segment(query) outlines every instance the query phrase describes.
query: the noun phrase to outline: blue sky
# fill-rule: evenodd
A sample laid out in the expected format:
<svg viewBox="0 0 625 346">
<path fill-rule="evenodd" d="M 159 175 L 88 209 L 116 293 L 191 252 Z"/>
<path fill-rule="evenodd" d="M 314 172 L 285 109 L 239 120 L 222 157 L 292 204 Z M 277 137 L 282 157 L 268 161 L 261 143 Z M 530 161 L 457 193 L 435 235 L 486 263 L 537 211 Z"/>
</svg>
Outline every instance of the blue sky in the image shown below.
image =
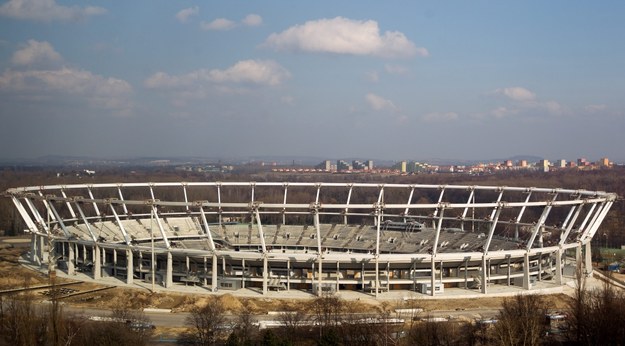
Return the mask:
<svg viewBox="0 0 625 346">
<path fill-rule="evenodd" d="M 582 2 L 574 1 L 340 1 L 116 1 L 9 0 L 0 5 L 0 158 L 30 158 L 46 155 L 81 155 L 103 157 L 162 156 L 243 157 L 261 155 L 315 156 L 327 158 L 359 157 L 390 160 L 437 158 L 475 160 L 528 154 L 551 159 L 586 157 L 593 160 L 605 156 L 625 162 L 625 21 L 625 3 L 621 1 Z"/>
</svg>

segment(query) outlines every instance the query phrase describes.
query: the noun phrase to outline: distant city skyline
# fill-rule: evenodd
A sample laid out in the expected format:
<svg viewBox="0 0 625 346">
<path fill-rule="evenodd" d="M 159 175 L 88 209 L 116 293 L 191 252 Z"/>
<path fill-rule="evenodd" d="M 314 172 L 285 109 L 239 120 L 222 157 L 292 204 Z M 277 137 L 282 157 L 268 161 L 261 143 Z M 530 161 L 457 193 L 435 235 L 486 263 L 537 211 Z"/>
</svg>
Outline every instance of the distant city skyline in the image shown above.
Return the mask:
<svg viewBox="0 0 625 346">
<path fill-rule="evenodd" d="M 615 162 L 625 162 L 625 66 L 624 23 L 625 3 L 618 1 L 584 2 L 558 0 L 492 3 L 488 1 L 454 2 L 412 1 L 304 2 L 276 1 L 184 2 L 136 0 L 131 2 L 36 0 L 4 0 L 0 6 L 0 160 L 29 159 L 53 155 L 95 157 L 235 157 L 276 156 L 387 160 L 416 160 L 432 158 L 475 161 L 526 155 L 552 160 L 585 158 L 594 161 L 606 156 Z"/>
</svg>

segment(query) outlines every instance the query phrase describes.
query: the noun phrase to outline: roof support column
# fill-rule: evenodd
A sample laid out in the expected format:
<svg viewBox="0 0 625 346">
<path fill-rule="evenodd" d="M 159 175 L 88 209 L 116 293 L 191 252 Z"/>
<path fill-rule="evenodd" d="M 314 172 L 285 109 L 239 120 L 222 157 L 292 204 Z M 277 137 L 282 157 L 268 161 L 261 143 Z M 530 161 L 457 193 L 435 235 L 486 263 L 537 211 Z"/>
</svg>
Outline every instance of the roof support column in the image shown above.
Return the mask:
<svg viewBox="0 0 625 346">
<path fill-rule="evenodd" d="M 482 284 L 481 291 L 483 294 L 487 294 L 488 279 L 487 270 L 488 272 L 486 255 L 482 255 Z"/>
<path fill-rule="evenodd" d="M 562 270 L 562 255 L 563 253 L 561 245 L 556 252 L 556 264 L 556 282 L 559 286 L 563 283 Z"/>
<path fill-rule="evenodd" d="M 593 270 L 591 252 L 591 242 L 589 241 L 585 243 L 585 256 L 586 276 L 588 277 L 592 277 Z"/>
<path fill-rule="evenodd" d="M 433 255 L 431 258 L 431 290 L 430 295 L 433 296 L 435 295 L 435 288 L 436 278 L 435 280 L 436 272 L 435 273 L 436 267 L 435 258 Z"/>
<path fill-rule="evenodd" d="M 217 273 L 218 269 L 218 259 L 216 253 L 213 253 L 211 265 L 212 265 L 212 270 L 211 274 L 212 276 L 211 278 L 212 292 L 217 292 L 218 282 L 218 277 Z"/>
<path fill-rule="evenodd" d="M 100 255 L 101 257 L 99 245 L 95 244 L 94 245 L 92 249 L 94 259 L 93 260 L 94 263 L 93 268 L 93 277 L 96 281 L 97 280 L 101 279 L 101 262 Z"/>
<path fill-rule="evenodd" d="M 38 254 L 39 248 L 38 240 L 39 236 L 35 233 L 33 232 L 31 236 L 31 251 L 30 249 L 31 262 L 36 263 L 34 264 L 40 265 L 41 263 L 40 258 Z"/>
<path fill-rule="evenodd" d="M 68 257 L 67 261 L 68 271 L 68 275 L 75 275 L 75 257 L 74 244 L 67 242 L 68 248 Z"/>
<path fill-rule="evenodd" d="M 290 291 L 290 282 L 291 274 L 290 263 L 290 259 L 288 259 L 287 262 L 287 291 Z"/>
<path fill-rule="evenodd" d="M 511 256 L 509 255 L 507 255 L 507 286 L 510 286 L 511 284 Z"/>
<path fill-rule="evenodd" d="M 530 269 L 529 252 L 524 253 L 524 263 L 523 268 L 524 272 L 523 281 L 523 288 L 527 290 L 531 290 L 530 275 Z"/>
<path fill-rule="evenodd" d="M 127 248 L 129 249 L 126 249 L 126 254 L 127 272 L 126 283 L 130 285 L 133 284 L 134 267 L 133 258 L 133 253 L 131 248 Z"/>
<path fill-rule="evenodd" d="M 165 288 L 171 288 L 173 285 L 173 259 L 172 255 L 170 251 L 168 251 L 167 254 L 166 275 L 164 285 Z"/>
<path fill-rule="evenodd" d="M 268 291 L 268 259 L 266 255 L 264 255 L 263 258 L 263 275 L 262 290 L 263 295 L 266 295 Z"/>
</svg>

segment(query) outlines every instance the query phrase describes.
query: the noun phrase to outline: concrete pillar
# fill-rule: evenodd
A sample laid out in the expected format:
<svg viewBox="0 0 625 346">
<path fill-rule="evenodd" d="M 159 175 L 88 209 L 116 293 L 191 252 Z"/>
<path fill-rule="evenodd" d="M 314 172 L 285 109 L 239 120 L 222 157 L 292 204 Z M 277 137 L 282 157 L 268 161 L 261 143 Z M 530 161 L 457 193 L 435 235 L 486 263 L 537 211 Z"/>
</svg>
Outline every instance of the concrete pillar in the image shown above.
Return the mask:
<svg viewBox="0 0 625 346">
<path fill-rule="evenodd" d="M 218 259 L 216 254 L 213 254 L 212 261 L 212 279 L 211 277 L 212 290 L 213 292 L 217 292 L 217 283 L 218 279 L 217 272 L 217 264 Z"/>
<path fill-rule="evenodd" d="M 38 253 L 38 237 L 34 232 L 31 237 L 31 253 L 30 251 L 31 258 L 31 262 L 36 264 L 39 265 L 41 264 L 40 259 Z"/>
<path fill-rule="evenodd" d="M 524 263 L 523 268 L 524 272 L 523 281 L 523 288 L 527 290 L 531 289 L 530 276 L 530 270 L 529 266 L 530 266 L 529 258 L 529 254 L 527 251 L 524 256 Z"/>
<path fill-rule="evenodd" d="M 100 249 L 98 245 L 94 245 L 92 252 L 94 256 L 93 264 L 93 276 L 95 280 L 97 280 L 101 278 L 101 264 L 100 255 L 101 257 Z"/>
<path fill-rule="evenodd" d="M 117 278 L 117 250 L 115 249 L 113 249 L 113 267 L 112 274 L 113 272 L 113 277 Z"/>
<path fill-rule="evenodd" d="M 360 263 L 362 264 L 361 268 L 361 287 L 363 292 L 365 292 L 364 269 L 365 266 L 364 261 Z"/>
<path fill-rule="evenodd" d="M 562 272 L 562 248 L 560 247 L 556 252 L 556 280 L 557 284 L 561 285 L 563 283 Z"/>
<path fill-rule="evenodd" d="M 75 258 L 74 245 L 70 243 L 68 243 L 68 258 L 67 262 L 68 270 L 68 275 L 75 275 Z"/>
<path fill-rule="evenodd" d="M 38 249 L 39 251 L 38 256 L 41 263 L 43 263 L 47 262 L 47 257 L 46 244 L 46 240 L 44 236 L 38 236 Z"/>
<path fill-rule="evenodd" d="M 339 292 L 339 285 L 340 267 L 338 260 L 336 263 L 336 292 Z"/>
<path fill-rule="evenodd" d="M 487 270 L 488 272 L 487 264 L 487 260 L 485 256 L 482 256 L 482 280 L 481 291 L 483 294 L 487 294 L 488 279 Z"/>
<path fill-rule="evenodd" d="M 264 256 L 263 259 L 263 275 L 262 280 L 263 278 L 262 287 L 262 291 L 263 295 L 265 295 L 267 293 L 268 287 L 268 260 L 266 256 Z"/>
<path fill-rule="evenodd" d="M 320 296 L 322 291 L 322 280 L 323 282 L 322 273 L 322 258 L 321 253 L 318 258 L 318 284 L 317 295 Z"/>
<path fill-rule="evenodd" d="M 130 248 L 126 250 L 127 273 L 126 282 L 126 283 L 130 285 L 133 284 L 134 265 L 133 260 L 133 256 L 132 249 L 130 249 Z"/>
<path fill-rule="evenodd" d="M 587 277 L 591 277 L 593 272 L 592 260 L 591 251 L 591 243 L 589 240 L 585 245 L 585 261 L 586 273 Z"/>
<path fill-rule="evenodd" d="M 245 260 L 243 257 L 242 262 L 242 271 L 241 282 L 241 288 L 245 288 Z"/>
<path fill-rule="evenodd" d="M 507 285 L 510 286 L 511 284 L 511 258 L 509 255 L 507 258 Z"/>
<path fill-rule="evenodd" d="M 542 254 L 539 255 L 538 264 L 538 281 L 542 281 L 542 260 L 543 262 Z"/>
<path fill-rule="evenodd" d="M 379 282 L 380 284 L 379 275 L 379 260 L 378 255 L 376 255 L 375 260 L 375 296 L 377 299 L 379 292 Z"/>
<path fill-rule="evenodd" d="M 87 260 L 87 250 L 86 245 L 83 245 L 83 251 L 82 255 L 83 263 L 86 264 Z"/>
<path fill-rule="evenodd" d="M 206 286 L 207 286 L 207 259 L 205 256 L 203 259 L 203 268 L 204 272 L 203 279 L 203 285 Z"/>
<path fill-rule="evenodd" d="M 434 256 L 432 256 L 431 263 L 431 296 L 434 296 L 435 294 L 435 271 L 435 261 Z"/>
<path fill-rule="evenodd" d="M 287 260 L 287 291 L 290 291 L 290 283 L 291 273 L 290 264 L 290 260 Z"/>
<path fill-rule="evenodd" d="M 390 292 L 390 262 L 387 262 L 387 268 L 386 270 L 387 274 L 386 279 L 387 277 L 387 292 Z M 441 279 L 442 281 L 442 278 Z"/>
<path fill-rule="evenodd" d="M 173 286 L 173 258 L 171 252 L 167 252 L 167 263 L 166 270 L 165 285 L 163 285 L 167 288 L 169 288 Z"/>
</svg>

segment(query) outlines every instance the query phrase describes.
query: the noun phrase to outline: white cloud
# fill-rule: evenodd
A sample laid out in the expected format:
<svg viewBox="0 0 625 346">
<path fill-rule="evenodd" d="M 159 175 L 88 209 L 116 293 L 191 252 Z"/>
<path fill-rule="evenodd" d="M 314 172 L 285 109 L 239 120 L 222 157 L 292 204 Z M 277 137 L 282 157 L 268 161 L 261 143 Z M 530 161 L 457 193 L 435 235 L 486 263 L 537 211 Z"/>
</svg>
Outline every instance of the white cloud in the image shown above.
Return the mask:
<svg viewBox="0 0 625 346">
<path fill-rule="evenodd" d="M 521 87 L 510 87 L 506 88 L 502 88 L 494 90 L 492 94 L 500 95 L 504 96 L 515 101 L 519 101 L 521 102 L 534 100 L 536 97 L 535 93 L 525 88 Z"/>
<path fill-rule="evenodd" d="M 199 8 L 200 7 L 196 6 L 194 7 L 186 8 L 179 11 L 175 16 L 176 19 L 182 23 L 183 23 L 187 22 L 190 17 L 195 16 L 199 14 Z"/>
<path fill-rule="evenodd" d="M 544 101 L 539 99 L 534 92 L 522 87 L 509 87 L 505 88 L 499 88 L 491 92 L 492 95 L 502 96 L 504 99 L 509 101 L 507 106 L 501 106 L 490 111 L 488 114 L 496 118 L 504 118 L 512 115 L 519 114 L 529 116 L 534 116 L 543 114 L 556 115 L 561 115 L 566 113 L 566 109 L 558 102 L 551 100 Z"/>
<path fill-rule="evenodd" d="M 360 55 L 370 55 L 384 57 L 411 57 L 417 55 L 425 56 L 429 54 L 425 48 L 417 48 L 414 43 L 407 39 L 403 33 L 395 31 L 388 31 L 381 35 L 377 22 L 372 20 L 364 21 L 353 20 L 341 17 L 330 19 L 322 19 L 314 21 L 309 21 L 303 24 L 291 27 L 280 33 L 272 33 L 265 42 L 266 46 L 279 50 Z"/>
<path fill-rule="evenodd" d="M 216 30 L 219 31 L 223 31 L 232 29 L 236 27 L 236 23 L 233 21 L 223 18 L 219 18 L 209 22 L 205 22 L 203 21 L 200 25 L 200 26 L 203 30 L 212 31 Z"/>
<path fill-rule="evenodd" d="M 46 64 L 58 62 L 62 60 L 61 56 L 47 41 L 28 40 L 28 42 L 19 50 L 14 53 L 11 59 L 11 62 L 16 65 L 25 65 Z"/>
<path fill-rule="evenodd" d="M 73 6 L 65 6 L 57 4 L 55 0 L 10 0 L 0 6 L 0 15 L 17 19 L 21 19 L 41 21 L 52 21 L 57 20 L 62 21 L 81 20 L 91 16 L 104 14 L 108 11 L 102 7 L 89 6 L 85 7 Z"/>
<path fill-rule="evenodd" d="M 158 72 L 147 79 L 144 84 L 149 88 L 182 88 L 204 83 L 242 83 L 273 86 L 278 85 L 290 77 L 290 73 L 280 65 L 273 61 L 249 60 L 240 61 L 226 70 L 212 69 L 213 70 L 202 69 L 196 70 L 187 74 L 178 76 L 172 76 L 162 72 Z"/>
<path fill-rule="evenodd" d="M 128 96 L 133 90 L 130 84 L 124 80 L 98 75 L 86 70 L 70 67 L 53 66 L 54 64 L 63 60 L 60 54 L 47 42 L 43 41 L 29 40 L 21 49 L 15 52 L 12 58 L 13 63 L 21 67 L 28 66 L 28 70 L 5 70 L 0 76 L 0 92 L 18 93 L 32 100 L 39 100 L 63 96 L 76 97 L 77 100 L 86 100 L 92 107 L 112 110 L 120 114 L 129 114 L 133 104 Z M 31 67 L 38 64 L 36 68 Z"/>
<path fill-rule="evenodd" d="M 372 82 L 378 82 L 379 80 L 379 75 L 377 71 L 370 71 L 372 72 L 367 72 L 366 75 L 367 79 Z"/>
<path fill-rule="evenodd" d="M 84 97 L 93 107 L 125 111 L 131 106 L 128 96 L 132 91 L 130 84 L 124 80 L 97 75 L 85 70 L 65 67 L 55 70 L 34 70 L 22 71 L 6 70 L 0 77 L 0 91 L 26 92 L 33 96 L 56 93 L 64 95 Z"/>
<path fill-rule="evenodd" d="M 587 105 L 584 109 L 589 112 L 598 112 L 603 111 L 607 109 L 607 106 L 604 104 L 593 104 L 591 105 Z"/>
<path fill-rule="evenodd" d="M 434 112 L 426 114 L 422 118 L 423 120 L 427 122 L 433 122 L 450 121 L 457 120 L 458 118 L 458 114 L 454 112 Z"/>
<path fill-rule="evenodd" d="M 367 104 L 374 110 L 379 111 L 384 110 L 397 111 L 398 109 L 391 100 L 386 99 L 378 95 L 372 93 L 368 93 L 365 97 Z"/>
<path fill-rule="evenodd" d="M 242 23 L 247 26 L 257 26 L 261 25 L 263 21 L 261 16 L 256 14 L 248 14 L 242 21 Z"/>
<path fill-rule="evenodd" d="M 403 75 L 407 74 L 408 70 L 409 69 L 404 66 L 398 65 L 386 64 L 385 67 L 385 71 L 389 74 L 399 75 Z"/>
<path fill-rule="evenodd" d="M 490 115 L 494 117 L 499 119 L 504 118 L 511 115 L 517 114 L 519 111 L 516 109 L 510 109 L 506 107 L 497 107 L 497 108 L 490 111 Z"/>
</svg>

